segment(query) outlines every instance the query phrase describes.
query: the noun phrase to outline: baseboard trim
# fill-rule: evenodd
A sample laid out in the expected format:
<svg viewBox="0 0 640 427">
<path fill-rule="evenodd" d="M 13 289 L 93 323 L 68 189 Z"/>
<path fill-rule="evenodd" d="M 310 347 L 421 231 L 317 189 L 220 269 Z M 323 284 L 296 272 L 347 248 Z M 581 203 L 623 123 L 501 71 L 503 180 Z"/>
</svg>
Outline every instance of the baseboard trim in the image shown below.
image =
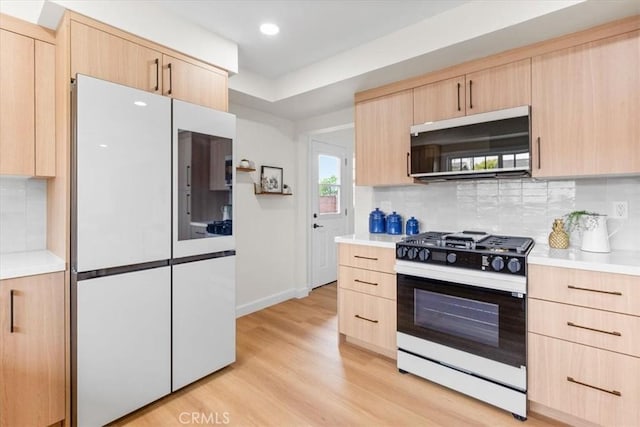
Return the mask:
<svg viewBox="0 0 640 427">
<path fill-rule="evenodd" d="M 301 289 L 293 288 L 265 297 L 256 300 L 236 307 L 236 318 L 252 313 L 288 300 L 294 298 L 303 298 L 309 295 L 309 289 Z"/>
</svg>

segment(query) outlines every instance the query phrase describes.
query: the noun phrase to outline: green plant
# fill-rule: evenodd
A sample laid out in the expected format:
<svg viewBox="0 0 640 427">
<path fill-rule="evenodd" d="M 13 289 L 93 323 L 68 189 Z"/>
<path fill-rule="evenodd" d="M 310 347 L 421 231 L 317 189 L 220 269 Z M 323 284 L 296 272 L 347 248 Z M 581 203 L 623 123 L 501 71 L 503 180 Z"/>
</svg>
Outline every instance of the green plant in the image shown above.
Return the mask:
<svg viewBox="0 0 640 427">
<path fill-rule="evenodd" d="M 600 216 L 601 214 L 584 210 L 574 211 L 564 215 L 565 229 L 567 232 L 580 231 L 585 229 L 590 230 L 595 224 L 593 220 L 589 220 L 589 217 Z"/>
<path fill-rule="evenodd" d="M 333 176 L 324 178 L 320 182 L 320 196 L 335 196 L 338 194 L 338 190 L 336 186 L 337 178 L 334 174 Z"/>
</svg>

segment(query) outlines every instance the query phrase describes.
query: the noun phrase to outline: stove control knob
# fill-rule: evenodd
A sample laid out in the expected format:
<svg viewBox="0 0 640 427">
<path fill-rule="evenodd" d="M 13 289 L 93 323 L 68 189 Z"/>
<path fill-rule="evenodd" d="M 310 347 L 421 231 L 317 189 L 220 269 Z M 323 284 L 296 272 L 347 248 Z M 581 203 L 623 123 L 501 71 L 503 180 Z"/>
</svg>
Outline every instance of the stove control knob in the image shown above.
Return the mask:
<svg viewBox="0 0 640 427">
<path fill-rule="evenodd" d="M 456 262 L 457 258 L 457 254 L 455 253 L 448 253 L 446 258 L 448 263 L 452 264 Z"/>
<path fill-rule="evenodd" d="M 514 258 L 510 259 L 507 266 L 508 270 L 512 273 L 517 273 L 521 270 L 522 266 L 521 262 L 517 258 Z"/>
<path fill-rule="evenodd" d="M 417 256 L 418 252 L 418 249 L 414 247 L 413 247 L 408 250 L 408 257 L 410 260 L 414 260 Z"/>
<path fill-rule="evenodd" d="M 399 246 L 396 250 L 396 258 L 398 259 L 402 259 L 406 256 L 407 250 L 407 248 L 403 246 Z"/>
<path fill-rule="evenodd" d="M 504 259 L 500 256 L 497 256 L 492 260 L 491 265 L 494 271 L 500 271 L 504 269 L 505 265 Z"/>
<path fill-rule="evenodd" d="M 423 262 L 428 260 L 430 256 L 430 251 L 427 249 L 421 249 L 418 253 L 418 257 L 420 261 L 424 261 Z"/>
</svg>

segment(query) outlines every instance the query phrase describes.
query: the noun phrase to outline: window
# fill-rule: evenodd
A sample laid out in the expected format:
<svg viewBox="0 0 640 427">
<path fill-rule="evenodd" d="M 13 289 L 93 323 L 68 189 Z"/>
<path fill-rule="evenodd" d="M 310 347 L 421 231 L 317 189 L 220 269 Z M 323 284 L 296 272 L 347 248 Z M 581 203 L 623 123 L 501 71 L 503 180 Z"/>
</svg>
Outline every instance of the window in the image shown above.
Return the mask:
<svg viewBox="0 0 640 427">
<path fill-rule="evenodd" d="M 320 214 L 335 214 L 339 213 L 341 209 L 340 205 L 341 183 L 341 159 L 338 157 L 321 154 L 318 157 L 318 205 Z"/>
</svg>

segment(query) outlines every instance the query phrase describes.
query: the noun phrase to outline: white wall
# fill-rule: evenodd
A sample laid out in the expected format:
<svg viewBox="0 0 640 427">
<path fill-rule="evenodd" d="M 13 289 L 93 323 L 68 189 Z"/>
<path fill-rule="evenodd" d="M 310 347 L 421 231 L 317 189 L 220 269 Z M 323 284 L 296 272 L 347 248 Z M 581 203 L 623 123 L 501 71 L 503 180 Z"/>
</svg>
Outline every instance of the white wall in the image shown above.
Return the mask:
<svg viewBox="0 0 640 427">
<path fill-rule="evenodd" d="M 530 179 L 506 179 L 431 183 L 427 185 L 381 188 L 360 187 L 357 192 L 362 195 L 356 210 L 356 230 L 368 232 L 368 214 L 374 207 L 379 207 L 386 213 L 396 210 L 405 220 L 412 215 L 420 221 L 420 231 L 447 231 L 476 230 L 533 237 L 537 242 L 546 244 L 553 220 L 574 210 L 587 210 L 610 215 L 612 201 L 628 201 L 629 218 L 625 220 L 608 219 L 609 232 L 621 227 L 620 231 L 610 239 L 611 249 L 626 250 L 637 250 L 637 240 L 640 235 L 640 177 L 622 178 L 606 178 L 542 181 Z M 572 245 L 579 245 L 577 236 L 572 236 Z M 371 194 L 370 200 L 365 196 Z"/>
<path fill-rule="evenodd" d="M 234 213 L 237 254 L 237 314 L 243 315 L 294 297 L 302 297 L 308 295 L 308 215 L 309 211 L 308 180 L 309 145 L 312 138 L 344 146 L 352 152 L 354 137 L 352 108 L 296 123 L 243 106 L 232 104 L 229 111 L 237 115 L 236 150 L 233 161 L 237 164 L 242 157 L 253 161 L 256 166 L 256 172 L 236 174 L 235 199 Z M 259 181 L 260 165 L 284 167 L 284 182 L 291 186 L 294 196 L 260 196 L 254 194 L 253 183 Z"/>
<path fill-rule="evenodd" d="M 229 110 L 237 116 L 237 131 L 235 163 L 244 157 L 256 163 L 256 172 L 247 173 L 239 172 L 236 176 L 234 216 L 235 214 L 234 232 L 236 236 L 237 258 L 237 314 L 243 315 L 291 298 L 306 295 L 306 285 L 296 281 L 294 276 L 296 252 L 303 249 L 304 241 L 296 236 L 296 217 L 299 192 L 296 184 L 298 167 L 296 145 L 293 134 L 293 123 L 261 112 L 232 104 Z M 284 183 L 292 185 L 293 196 L 262 196 L 254 194 L 253 183 L 259 181 L 261 165 L 282 167 L 284 171 Z"/>
<path fill-rule="evenodd" d="M 3 176 L 0 179 L 0 254 L 15 252 L 42 250 L 46 249 L 46 217 L 47 205 L 46 201 L 47 185 L 46 180 Z"/>
</svg>

